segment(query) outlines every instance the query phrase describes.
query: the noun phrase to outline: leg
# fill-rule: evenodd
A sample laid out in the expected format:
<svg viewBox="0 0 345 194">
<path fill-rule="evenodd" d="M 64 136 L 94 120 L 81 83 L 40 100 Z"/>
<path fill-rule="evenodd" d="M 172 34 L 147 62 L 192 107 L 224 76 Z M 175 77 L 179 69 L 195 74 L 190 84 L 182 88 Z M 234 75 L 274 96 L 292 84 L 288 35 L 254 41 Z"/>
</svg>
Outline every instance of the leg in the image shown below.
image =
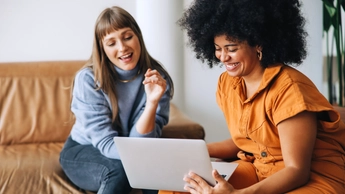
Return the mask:
<svg viewBox="0 0 345 194">
<path fill-rule="evenodd" d="M 239 164 L 238 166 L 228 181 L 235 189 L 240 189 L 248 187 L 258 182 L 259 181 L 256 174 L 256 170 L 253 164 L 252 163 L 240 160 L 234 161 Z"/>
<path fill-rule="evenodd" d="M 345 189 L 345 185 L 344 184 L 328 178 L 328 177 L 321 176 L 317 173 L 311 172 L 311 174 L 309 182 L 305 185 L 290 192 L 287 193 L 292 194 L 314 194 L 337 193 L 344 193 Z"/>
<path fill-rule="evenodd" d="M 158 194 L 188 194 L 188 192 L 180 192 L 170 191 L 166 191 L 160 190 Z"/>
<path fill-rule="evenodd" d="M 256 171 L 254 166 L 252 163 L 239 160 L 234 162 L 240 163 L 228 181 L 235 189 L 239 189 L 247 187 L 252 185 L 258 182 L 258 179 L 256 175 Z M 185 194 L 185 192 L 164 191 L 163 191 L 159 191 L 159 194 Z"/>
<path fill-rule="evenodd" d="M 91 145 L 81 145 L 74 141 L 69 137 L 66 142 L 62 151 L 60 155 L 60 163 L 64 171 L 69 179 L 76 185 L 82 189 L 90 191 L 98 191 L 98 194 L 129 193 L 131 189 L 127 178 L 120 160 L 111 159 L 104 156 L 95 148 Z"/>
<path fill-rule="evenodd" d="M 158 194 L 158 190 L 153 190 L 143 189 L 142 192 L 144 194 Z"/>
</svg>

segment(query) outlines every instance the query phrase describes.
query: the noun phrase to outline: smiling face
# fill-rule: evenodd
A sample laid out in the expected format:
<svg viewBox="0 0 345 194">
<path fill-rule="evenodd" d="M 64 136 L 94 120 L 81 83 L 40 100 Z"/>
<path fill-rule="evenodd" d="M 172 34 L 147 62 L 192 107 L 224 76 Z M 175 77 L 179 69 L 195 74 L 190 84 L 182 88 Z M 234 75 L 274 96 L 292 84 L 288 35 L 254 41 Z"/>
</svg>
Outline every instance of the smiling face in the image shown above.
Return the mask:
<svg viewBox="0 0 345 194">
<path fill-rule="evenodd" d="M 230 41 L 225 35 L 221 35 L 214 38 L 215 52 L 215 56 L 224 64 L 229 75 L 235 77 L 250 77 L 258 72 L 262 72 L 263 67 L 260 64 L 257 54 L 259 47 L 253 47 L 249 45 L 245 42 L 234 41 Z"/>
<path fill-rule="evenodd" d="M 141 48 L 139 40 L 137 36 L 131 28 L 121 28 L 123 29 L 114 30 L 113 32 L 109 33 L 104 37 L 102 42 L 104 50 L 109 60 L 115 65 L 121 69 L 126 70 L 130 70 L 134 68 L 137 64 L 139 60 L 141 52 Z"/>
</svg>

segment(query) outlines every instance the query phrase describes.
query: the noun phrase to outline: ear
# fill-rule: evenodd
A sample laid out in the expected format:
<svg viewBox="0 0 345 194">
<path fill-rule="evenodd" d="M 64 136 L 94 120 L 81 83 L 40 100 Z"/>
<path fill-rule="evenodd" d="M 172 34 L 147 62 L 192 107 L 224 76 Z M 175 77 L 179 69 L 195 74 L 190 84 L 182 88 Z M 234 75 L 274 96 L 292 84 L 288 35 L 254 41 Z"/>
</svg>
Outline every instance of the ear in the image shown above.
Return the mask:
<svg viewBox="0 0 345 194">
<path fill-rule="evenodd" d="M 257 52 L 261 52 L 263 48 L 262 47 L 262 46 L 257 45 L 256 48 Z"/>
<path fill-rule="evenodd" d="M 256 47 L 257 55 L 260 62 L 262 59 L 262 47 L 257 45 Z"/>
</svg>

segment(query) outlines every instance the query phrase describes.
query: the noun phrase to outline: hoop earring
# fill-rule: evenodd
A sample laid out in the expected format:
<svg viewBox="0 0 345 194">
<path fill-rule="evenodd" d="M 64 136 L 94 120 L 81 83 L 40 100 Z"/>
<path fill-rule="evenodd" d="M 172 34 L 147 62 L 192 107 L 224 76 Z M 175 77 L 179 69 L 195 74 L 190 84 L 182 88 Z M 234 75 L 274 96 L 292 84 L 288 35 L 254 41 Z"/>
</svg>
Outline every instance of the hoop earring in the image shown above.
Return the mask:
<svg viewBox="0 0 345 194">
<path fill-rule="evenodd" d="M 257 55 L 259 59 L 260 62 L 262 58 L 262 51 L 258 51 L 257 54 Z"/>
</svg>

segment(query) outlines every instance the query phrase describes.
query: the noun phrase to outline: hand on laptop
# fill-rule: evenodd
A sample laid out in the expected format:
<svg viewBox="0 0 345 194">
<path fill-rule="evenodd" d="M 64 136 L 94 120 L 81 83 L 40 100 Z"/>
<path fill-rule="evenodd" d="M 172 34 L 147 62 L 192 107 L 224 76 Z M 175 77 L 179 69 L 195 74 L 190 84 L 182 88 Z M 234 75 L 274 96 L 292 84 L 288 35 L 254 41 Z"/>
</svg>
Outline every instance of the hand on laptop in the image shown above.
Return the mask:
<svg viewBox="0 0 345 194">
<path fill-rule="evenodd" d="M 222 194 L 233 193 L 236 191 L 231 184 L 226 181 L 223 177 L 223 176 L 219 174 L 217 170 L 213 170 L 212 174 L 217 183 L 216 184 L 215 186 L 212 186 L 206 182 L 203 178 L 192 172 L 191 172 L 187 175 L 184 177 L 184 181 L 187 183 L 184 188 L 186 190 L 192 194 L 207 194 L 211 193 L 216 194 Z"/>
</svg>

